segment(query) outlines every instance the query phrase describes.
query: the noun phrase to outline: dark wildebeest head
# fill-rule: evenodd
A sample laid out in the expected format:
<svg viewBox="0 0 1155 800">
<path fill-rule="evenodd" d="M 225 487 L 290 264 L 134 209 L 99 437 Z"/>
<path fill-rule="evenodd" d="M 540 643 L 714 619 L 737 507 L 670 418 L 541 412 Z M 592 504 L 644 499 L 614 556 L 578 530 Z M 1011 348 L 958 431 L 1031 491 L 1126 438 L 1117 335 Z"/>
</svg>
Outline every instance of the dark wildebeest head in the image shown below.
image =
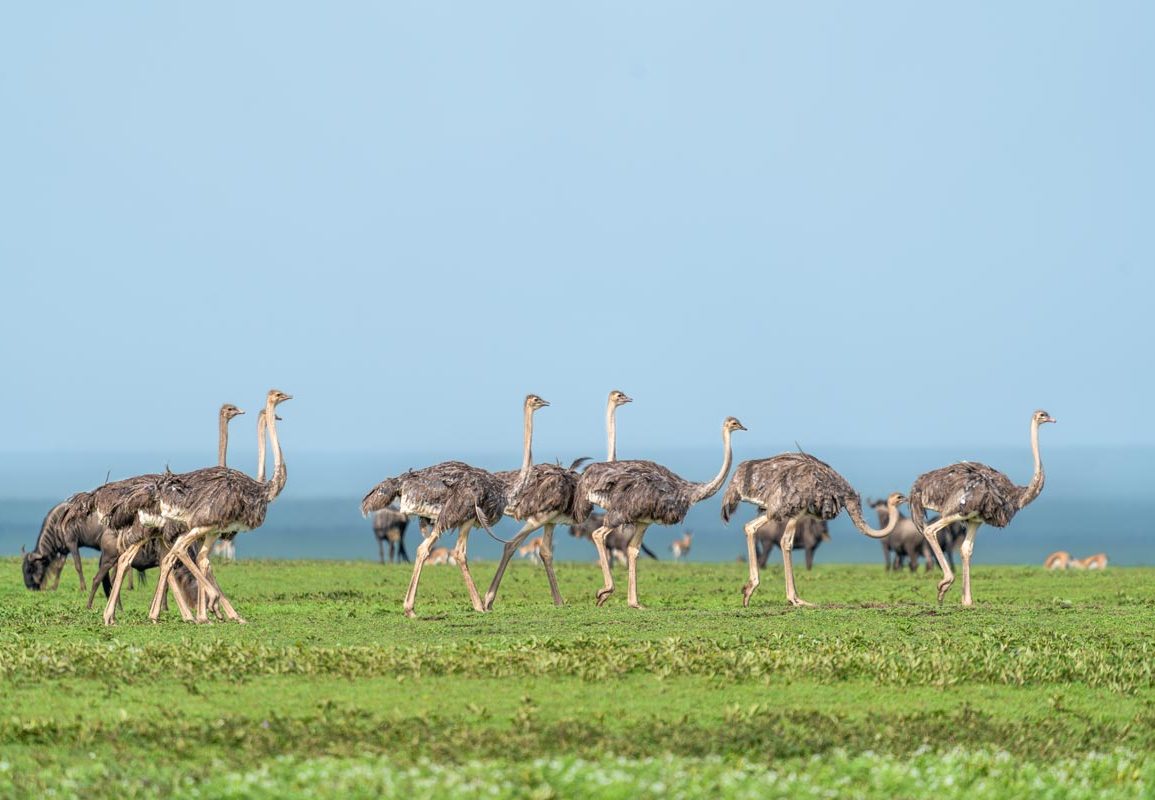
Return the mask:
<svg viewBox="0 0 1155 800">
<path fill-rule="evenodd" d="M 28 589 L 38 591 L 42 589 L 50 567 L 52 559 L 45 555 L 36 552 L 24 553 L 22 569 L 25 584 Z"/>
</svg>

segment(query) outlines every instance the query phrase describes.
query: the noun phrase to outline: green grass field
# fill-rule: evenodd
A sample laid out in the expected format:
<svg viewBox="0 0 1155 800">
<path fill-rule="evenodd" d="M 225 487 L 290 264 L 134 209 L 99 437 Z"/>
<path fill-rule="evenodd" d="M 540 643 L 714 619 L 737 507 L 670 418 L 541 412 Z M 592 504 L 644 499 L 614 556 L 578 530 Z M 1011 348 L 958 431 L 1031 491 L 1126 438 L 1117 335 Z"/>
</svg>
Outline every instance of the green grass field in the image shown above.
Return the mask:
<svg viewBox="0 0 1155 800">
<path fill-rule="evenodd" d="M 54 593 L 30 593 L 22 587 L 17 559 L 0 560 L 0 796 L 181 797 L 852 797 L 1145 797 L 1155 789 L 1155 569 L 1113 568 L 1101 573 L 1044 573 L 1040 568 L 980 567 L 975 569 L 975 608 L 961 609 L 957 584 L 942 607 L 934 603 L 936 575 L 888 575 L 876 566 L 823 566 L 799 575 L 799 592 L 817 608 L 787 609 L 780 568 L 767 570 L 749 609 L 740 607 L 745 565 L 645 563 L 640 574 L 644 612 L 624 607 L 624 577 L 606 608 L 593 607 L 601 576 L 594 564 L 559 564 L 557 574 L 569 605 L 554 609 L 541 569 L 514 563 L 492 614 L 472 612 L 457 567 L 427 567 L 415 620 L 404 619 L 400 607 L 410 569 L 358 562 L 247 562 L 219 567 L 220 582 L 250 624 L 186 625 L 171 611 L 158 626 L 145 621 L 146 591 L 127 592 L 120 625 L 106 630 L 97 610 L 87 611 L 71 570 Z M 477 562 L 473 571 L 483 591 L 494 564 Z"/>
</svg>

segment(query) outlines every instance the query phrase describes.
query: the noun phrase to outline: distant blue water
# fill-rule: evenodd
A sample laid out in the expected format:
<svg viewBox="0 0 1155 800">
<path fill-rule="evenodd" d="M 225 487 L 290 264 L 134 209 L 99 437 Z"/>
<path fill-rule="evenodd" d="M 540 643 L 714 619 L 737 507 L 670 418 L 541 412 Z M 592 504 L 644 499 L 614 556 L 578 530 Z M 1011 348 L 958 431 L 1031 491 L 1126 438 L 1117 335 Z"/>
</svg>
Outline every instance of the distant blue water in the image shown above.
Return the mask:
<svg viewBox="0 0 1155 800">
<path fill-rule="evenodd" d="M 1037 564 L 1051 551 L 1066 550 L 1077 556 L 1105 551 L 1115 565 L 1155 564 L 1155 495 L 1152 491 L 1154 452 L 1145 449 L 1117 450 L 1071 449 L 1045 453 L 1048 481 L 1043 494 L 1005 529 L 982 528 L 976 544 L 975 563 Z M 394 460 L 362 455 L 322 455 L 290 461 L 290 479 L 284 494 L 271 507 L 264 527 L 237 537 L 239 558 L 305 558 L 376 559 L 378 549 L 369 524 L 359 513 L 359 499 L 378 479 L 424 462 L 414 459 Z M 0 477 L 5 491 L 0 497 L 0 554 L 15 554 L 33 543 L 44 513 L 60 498 L 101 483 L 108 468 L 89 462 L 95 457 L 78 457 L 64 465 L 58 457 L 10 459 L 0 455 Z M 952 461 L 945 454 L 928 451 L 868 451 L 833 449 L 816 453 L 831 463 L 866 495 L 881 496 L 893 490 L 906 490 L 917 473 Z M 720 494 L 696 506 L 683 527 L 695 531 L 691 561 L 732 561 L 745 551 L 741 524 L 753 517 L 754 509 L 745 505 L 736 521 L 725 527 L 719 518 Z M 857 532 L 844 514 L 831 524 L 832 541 L 819 548 L 819 562 L 881 562 L 880 545 Z M 705 480 L 718 470 L 718 455 L 670 452 L 660 460 L 691 479 Z M 1028 481 L 1031 467 L 1029 451 L 1007 449 L 971 455 L 1007 471 L 1019 484 Z M 593 560 L 594 552 L 589 542 L 574 540 L 560 527 L 555 540 L 559 560 Z M 653 528 L 646 535 L 646 544 L 662 558 L 670 557 L 669 544 L 683 529 Z M 496 559 L 501 547 L 480 530 L 470 537 L 471 559 Z M 505 519 L 495 531 L 506 539 L 517 530 L 517 523 Z M 406 539 L 411 555 L 420 539 L 414 524 Z M 127 469 L 112 474 L 113 478 L 134 473 Z M 477 459 L 477 463 L 494 468 L 502 466 Z M 196 466 L 174 463 L 174 470 Z M 138 457 L 122 457 L 133 465 Z"/>
</svg>

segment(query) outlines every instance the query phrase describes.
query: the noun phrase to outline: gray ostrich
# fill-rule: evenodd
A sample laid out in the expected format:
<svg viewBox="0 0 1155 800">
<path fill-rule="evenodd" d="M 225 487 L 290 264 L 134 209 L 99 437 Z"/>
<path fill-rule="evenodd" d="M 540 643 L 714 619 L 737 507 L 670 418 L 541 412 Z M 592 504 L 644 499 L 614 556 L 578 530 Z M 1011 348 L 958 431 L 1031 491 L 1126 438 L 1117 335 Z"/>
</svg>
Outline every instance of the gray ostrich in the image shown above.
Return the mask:
<svg viewBox="0 0 1155 800">
<path fill-rule="evenodd" d="M 516 504 L 505 508 L 504 514 L 525 522 L 513 539 L 506 543 L 497 570 L 483 599 L 483 607 L 491 611 L 500 584 L 509 562 L 524 539 L 540 528 L 544 528 L 538 555 L 545 570 L 554 604 L 560 607 L 563 603 L 553 566 L 553 538 L 555 526 L 559 524 L 572 524 L 576 488 L 580 475 L 577 468 L 589 458 L 578 458 L 567 467 L 551 464 L 533 464 L 527 484 Z M 520 478 L 520 471 L 502 471 L 494 474 L 505 484 L 510 495 Z"/>
<path fill-rule="evenodd" d="M 916 479 L 910 493 L 911 518 L 923 534 L 945 576 L 938 585 L 938 599 L 941 603 L 955 578 L 939 544 L 938 531 L 956 522 L 966 523 L 966 534 L 960 549 L 963 565 L 963 606 L 972 606 L 970 564 L 978 528 L 985 523 L 1000 528 L 1005 527 L 1018 511 L 1030 504 L 1042 492 L 1045 478 L 1039 447 L 1039 429 L 1042 424 L 1057 422 L 1046 411 L 1036 410 L 1031 417 L 1030 437 L 1035 469 L 1031 480 L 1027 486 L 1017 486 L 1004 474 L 984 464 L 972 462 L 962 462 L 925 473 Z M 937 511 L 941 517 L 928 525 L 925 514 L 927 510 Z"/>
<path fill-rule="evenodd" d="M 574 525 L 573 510 L 577 483 L 580 476 L 577 470 L 589 458 L 580 458 L 571 463 L 567 470 L 559 465 L 539 464 L 533 466 L 527 487 L 516 508 L 507 507 L 504 513 L 526 522 L 512 540 L 505 544 L 499 565 L 483 600 L 485 610 L 491 610 L 501 581 L 508 565 L 523 540 L 538 529 L 544 527 L 541 544 L 538 554 L 545 569 L 554 604 L 560 607 L 564 602 L 559 590 L 553 566 L 553 538 L 555 526 L 559 524 Z M 607 401 L 606 418 L 608 462 L 616 460 L 616 408 L 633 400 L 618 389 L 610 392 Z M 496 473 L 511 489 L 519 477 L 518 471 L 505 471 Z"/>
<path fill-rule="evenodd" d="M 190 584 L 188 580 L 178 580 L 163 568 L 163 553 L 169 552 L 179 537 L 188 531 L 181 523 L 165 518 L 160 507 L 159 496 L 161 485 L 169 479 L 166 475 L 149 474 L 106 485 L 94 492 L 94 507 L 102 520 L 115 534 L 114 538 L 105 537 L 106 549 L 109 544 L 113 545 L 110 555 L 115 555 L 115 571 L 103 617 L 106 625 L 114 624 L 123 578 L 140 558 L 140 552 L 153 553 L 161 553 L 161 577 L 156 590 L 162 602 L 168 589 L 172 590 L 182 617 L 186 621 L 192 621 L 194 616 L 181 586 Z M 226 461 L 228 441 L 228 422 L 245 412 L 226 402 L 218 413 L 218 461 L 223 469 Z M 205 592 L 219 591 L 194 563 L 195 551 L 186 547 L 174 555 L 197 581 L 198 605 Z"/>
<path fill-rule="evenodd" d="M 612 528 L 621 525 L 629 526 L 632 531 L 627 549 L 628 579 L 628 606 L 641 609 L 637 594 L 637 558 L 645 532 L 651 524 L 673 525 L 682 524 L 691 506 L 712 496 L 721 488 L 732 462 L 731 435 L 734 430 L 747 430 L 735 417 L 727 417 L 722 426 L 724 454 L 722 467 L 714 479 L 706 483 L 695 483 L 685 480 L 666 468 L 652 461 L 632 460 L 594 463 L 585 469 L 579 482 L 575 507 L 575 520 L 580 523 L 591 513 L 593 504 L 601 506 L 607 512 L 603 526 L 592 534 L 603 573 L 604 586 L 597 594 L 597 605 L 601 606 L 615 590 L 605 540 Z"/>
<path fill-rule="evenodd" d="M 845 508 L 854 524 L 862 533 L 873 538 L 882 538 L 889 534 L 897 522 L 897 514 L 892 515 L 891 523 L 882 530 L 873 529 L 864 520 L 860 498 L 847 481 L 827 464 L 806 453 L 786 453 L 765 459 L 745 461 L 739 464 L 723 498 L 722 518 L 726 523 L 742 500 L 764 507 L 766 511 L 745 526 L 748 551 L 749 580 L 743 588 L 743 605 L 748 606 L 750 597 L 759 585 L 759 574 L 756 547 L 756 531 L 767 520 L 777 520 L 787 522 L 781 543 L 786 585 L 787 601 L 793 606 L 813 605 L 801 599 L 795 589 L 791 555 L 798 521 L 805 516 L 826 520 L 834 519 Z M 889 497 L 888 506 L 892 511 L 905 499 L 896 492 Z"/>
<path fill-rule="evenodd" d="M 206 606 L 213 607 L 218 603 L 227 617 L 240 623 L 244 622 L 223 594 L 205 574 L 209 567 L 209 554 L 213 543 L 218 537 L 256 529 L 263 524 L 269 503 L 279 496 L 287 480 L 287 472 L 276 428 L 276 407 L 293 396 L 272 388 L 266 396 L 265 417 L 268 435 L 273 449 L 274 465 L 272 478 L 267 482 L 260 482 L 239 471 L 219 466 L 206 468 L 187 473 L 165 475 L 159 484 L 156 499 L 162 518 L 187 526 L 188 531 L 180 534 L 162 560 L 160 579 L 150 607 L 149 618 L 155 621 L 159 616 L 167 579 L 178 559 L 183 562 L 190 547 L 200 545 L 198 563 L 190 567 L 205 591 L 198 593 L 197 622 L 207 622 Z"/>
<path fill-rule="evenodd" d="M 523 461 L 517 483 L 512 488 L 491 472 L 457 461 L 445 462 L 419 470 L 411 470 L 399 476 L 386 479 L 373 488 L 364 498 L 361 505 L 363 516 L 386 507 L 399 497 L 401 512 L 434 520 L 433 530 L 417 549 L 412 576 L 403 604 L 404 614 L 412 619 L 422 568 L 443 532 L 455 529 L 460 533 L 452 555 L 461 571 L 473 608 L 478 611 L 486 611 L 468 567 L 467 550 L 469 532 L 476 524 L 488 529 L 499 520 L 507 507 L 518 502 L 531 474 L 533 415 L 535 411 L 550 404 L 536 395 L 531 394 L 526 397 L 523 408 L 524 416 Z"/>
</svg>

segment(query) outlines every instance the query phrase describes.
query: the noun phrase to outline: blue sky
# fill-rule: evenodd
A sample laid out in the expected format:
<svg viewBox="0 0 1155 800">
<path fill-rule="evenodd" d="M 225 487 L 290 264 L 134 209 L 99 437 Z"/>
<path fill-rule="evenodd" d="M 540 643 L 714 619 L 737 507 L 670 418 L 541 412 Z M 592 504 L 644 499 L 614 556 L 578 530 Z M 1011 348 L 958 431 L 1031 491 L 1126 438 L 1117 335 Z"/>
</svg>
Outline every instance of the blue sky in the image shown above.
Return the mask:
<svg viewBox="0 0 1155 800">
<path fill-rule="evenodd" d="M 0 12 L 0 331 L 6 390 L 0 393 L 0 452 L 214 450 L 216 408 L 225 400 L 249 409 L 244 438 L 270 385 L 297 396 L 282 408 L 285 447 L 309 451 L 517 451 L 522 396 L 532 390 L 553 402 L 538 418 L 539 454 L 601 453 L 604 395 L 619 386 L 637 400 L 621 413 L 622 455 L 678 446 L 715 447 L 724 415 L 735 414 L 749 427 L 743 458 L 790 445 L 1025 444 L 1030 411 L 1041 406 L 1059 418 L 1047 444 L 1155 444 L 1145 418 L 1152 392 L 1155 142 L 1155 6 L 1148 3 L 597 3 L 6 4 Z"/>
</svg>

